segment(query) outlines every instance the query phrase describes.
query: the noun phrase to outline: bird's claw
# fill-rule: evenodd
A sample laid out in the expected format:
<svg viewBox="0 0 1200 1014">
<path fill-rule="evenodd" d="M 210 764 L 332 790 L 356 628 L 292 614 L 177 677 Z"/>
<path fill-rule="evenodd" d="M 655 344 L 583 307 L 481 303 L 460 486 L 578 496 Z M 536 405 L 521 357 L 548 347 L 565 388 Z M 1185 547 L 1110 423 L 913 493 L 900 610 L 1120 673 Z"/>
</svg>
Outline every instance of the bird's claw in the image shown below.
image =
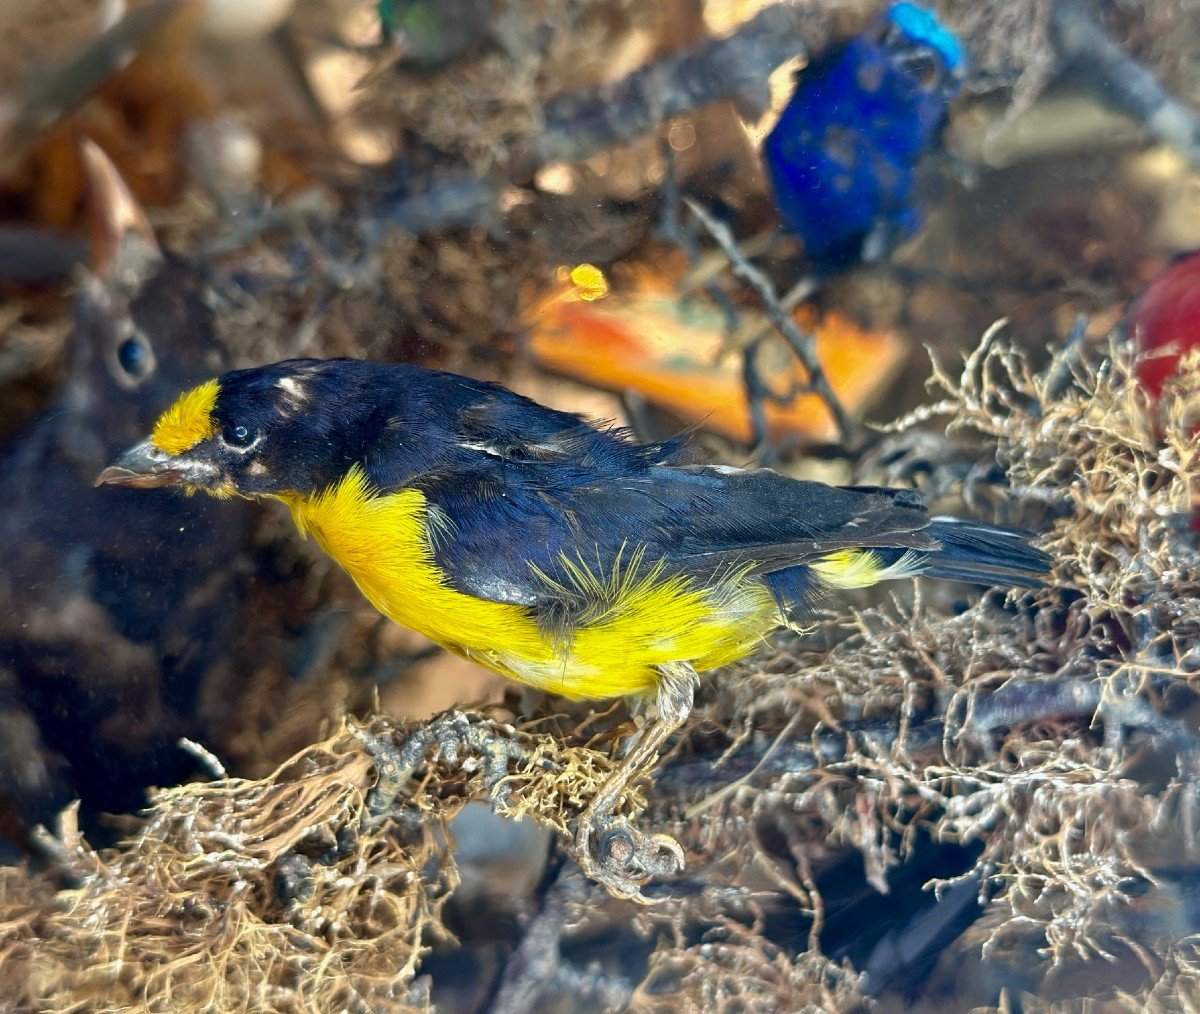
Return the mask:
<svg viewBox="0 0 1200 1014">
<path fill-rule="evenodd" d="M 580 819 L 573 853 L 585 875 L 601 885 L 614 897 L 648 905 L 655 902 L 641 894 L 641 888 L 653 878 L 678 874 L 685 867 L 685 853 L 676 840 L 665 834 L 646 835 L 624 821 L 608 817 L 585 817 Z"/>
</svg>

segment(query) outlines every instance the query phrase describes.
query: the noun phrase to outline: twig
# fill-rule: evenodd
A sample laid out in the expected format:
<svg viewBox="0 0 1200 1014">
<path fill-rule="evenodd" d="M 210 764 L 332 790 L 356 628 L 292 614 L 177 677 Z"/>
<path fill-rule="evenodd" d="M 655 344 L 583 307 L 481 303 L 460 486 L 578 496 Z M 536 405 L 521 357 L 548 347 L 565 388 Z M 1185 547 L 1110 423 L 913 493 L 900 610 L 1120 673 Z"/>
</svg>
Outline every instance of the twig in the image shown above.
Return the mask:
<svg viewBox="0 0 1200 1014">
<path fill-rule="evenodd" d="M 216 779 L 223 779 L 227 777 L 227 772 L 223 764 L 216 755 L 201 744 L 187 737 L 183 737 L 178 740 L 179 747 L 199 761 L 211 776 Z"/>
<path fill-rule="evenodd" d="M 496 204 L 505 186 L 502 181 L 490 178 L 481 178 L 470 173 L 443 173 L 427 189 L 415 194 L 387 202 L 372 210 L 368 221 L 384 226 L 397 227 L 413 235 L 421 235 L 438 230 L 478 226 L 496 216 Z"/>
<path fill-rule="evenodd" d="M 765 448 L 759 458 L 760 464 L 771 465 L 768 443 L 769 431 L 766 415 L 765 404 L 769 389 L 761 377 L 757 362 L 757 355 L 762 341 L 754 341 L 747 344 L 742 351 L 742 378 L 749 408 L 752 446 Z"/>
<path fill-rule="evenodd" d="M 826 5 L 785 2 L 768 6 L 728 36 L 649 63 L 618 81 L 590 90 L 565 94 L 550 99 L 543 108 L 544 125 L 534 138 L 514 144 L 508 153 L 504 170 L 483 178 L 470 173 L 442 173 L 424 189 L 387 202 L 358 216 L 364 238 L 370 242 L 382 230 L 399 228 L 415 236 L 452 228 L 477 226 L 498 218 L 497 203 L 508 186 L 527 183 L 542 166 L 559 161 L 579 161 L 650 131 L 668 119 L 722 99 L 732 99 L 749 119 L 761 116 L 769 104 L 768 80 L 774 69 L 791 59 L 820 51 L 836 37 L 852 34 L 879 9 L 877 0 L 845 0 L 832 8 Z M 257 223 L 256 233 L 281 224 L 276 216 L 267 215 Z"/>
<path fill-rule="evenodd" d="M 1140 730 L 1149 733 L 1159 745 L 1173 741 L 1185 752 L 1197 750 L 1197 735 L 1160 714 L 1142 699 L 1106 697 L 1104 680 L 1082 677 L 1009 682 L 986 696 L 974 697 L 961 721 L 949 722 L 945 716 L 911 723 L 904 732 L 904 751 L 909 754 L 941 749 L 946 742 L 966 736 L 981 740 L 998 730 L 1032 722 L 1071 717 L 1086 719 L 1100 718 L 1115 727 Z M 891 750 L 900 740 L 898 721 L 883 719 L 844 722 L 839 729 L 820 729 L 804 738 L 788 742 L 778 736 L 769 746 L 756 746 L 735 752 L 718 766 L 708 758 L 684 757 L 656 773 L 656 789 L 680 793 L 711 786 L 715 778 L 724 781 L 768 774 L 804 774 L 852 759 L 858 744 L 876 750 Z"/>
<path fill-rule="evenodd" d="M 392 732 L 378 737 L 365 728 L 351 725 L 350 730 L 374 759 L 377 771 L 377 781 L 366 797 L 367 816 L 374 821 L 389 816 L 397 807 L 397 802 L 409 789 L 409 783 L 417 769 L 436 755 L 451 765 L 479 763 L 483 779 L 483 783 L 494 808 L 499 802 L 501 788 L 511 761 L 527 759 L 525 748 L 511 738 L 512 730 L 457 710 L 450 710 L 413 729 L 400 741 Z"/>
<path fill-rule="evenodd" d="M 646 132 L 670 118 L 720 99 L 732 99 L 747 119 L 757 119 L 769 106 L 768 80 L 773 70 L 790 59 L 825 49 L 835 34 L 828 4 L 784 3 L 768 6 L 728 36 L 652 62 L 620 80 L 592 90 L 558 96 L 544 105 L 544 128 L 523 147 L 512 150 L 508 177 L 515 181 L 528 180 L 539 167 L 553 162 L 581 160 Z M 865 2 L 834 7 L 836 13 L 850 15 L 846 20 L 864 21 L 879 5 Z"/>
<path fill-rule="evenodd" d="M 774 456 L 764 405 L 774 394 L 762 379 L 757 362 L 757 354 L 763 340 L 771 330 L 765 328 L 762 333 L 742 346 L 742 378 L 749 411 L 751 431 L 751 447 L 759 464 L 770 465 Z M 657 234 L 678 246 L 684 252 L 693 269 L 700 259 L 701 249 L 693 230 L 685 229 L 680 212 L 682 197 L 678 183 L 675 154 L 665 140 L 661 147 L 666 170 L 661 188 L 662 209 Z M 736 306 L 715 278 L 709 277 L 700 283 L 700 288 L 722 312 L 724 319 L 723 347 L 728 346 L 739 329 L 740 315 Z"/>
<path fill-rule="evenodd" d="M 578 1010 L 585 1006 L 604 1011 L 618 1011 L 628 1009 L 629 1002 L 635 991 L 634 984 L 622 976 L 598 967 L 580 969 L 570 963 L 558 967 L 551 976 L 557 997 L 571 997 Z"/>
<path fill-rule="evenodd" d="M 711 216 L 697 202 L 685 197 L 684 202 L 718 244 L 730 262 L 735 274 L 749 284 L 760 297 L 768 318 L 787 343 L 808 373 L 808 388 L 823 401 L 834 419 L 843 443 L 848 448 L 856 447 L 860 438 L 859 426 L 851 419 L 832 389 L 815 351 L 815 336 L 801 329 L 783 307 L 770 280 L 741 254 L 728 227 Z"/>
<path fill-rule="evenodd" d="M 26 285 L 41 285 L 65 279 L 76 265 L 83 262 L 87 253 L 85 245 L 76 238 L 49 229 L 18 225 L 0 225 L 0 280 Z"/>
<path fill-rule="evenodd" d="M 476 225 L 494 215 L 497 200 L 508 185 L 527 183 L 542 166 L 561 161 L 579 161 L 646 133 L 672 117 L 725 98 L 733 99 L 748 118 L 757 119 L 769 105 L 768 79 L 775 68 L 793 58 L 821 50 L 837 35 L 850 32 L 879 6 L 870 0 L 849 0 L 831 13 L 827 6 L 784 2 L 765 8 L 730 35 L 651 62 L 619 80 L 592 90 L 563 94 L 550 99 L 543 108 L 544 127 L 534 137 L 511 147 L 502 174 L 484 178 L 468 174 L 442 175 L 425 190 L 386 205 L 374 217 L 381 227 L 400 227 L 416 236 L 439 229 Z"/>
<path fill-rule="evenodd" d="M 1061 0 L 1054 7 L 1051 18 L 1052 35 L 1060 56 L 1079 73 L 1087 76 L 1114 107 L 1131 116 L 1159 141 L 1179 152 L 1193 165 L 1200 165 L 1200 115 L 1169 94 L 1148 70 L 1123 50 L 1089 14 L 1081 0 Z"/>
<path fill-rule="evenodd" d="M 1047 375 L 1045 390 L 1045 402 L 1050 403 L 1062 397 L 1075 379 L 1075 373 L 1080 363 L 1082 346 L 1090 321 L 1086 315 L 1078 315 L 1075 320 L 1064 341 L 1062 347 L 1055 356 Z"/>
<path fill-rule="evenodd" d="M 560 867 L 545 889 L 542 908 L 529 922 L 522 940 L 507 962 L 489 1007 L 496 1014 L 522 1014 L 535 1008 L 549 980 L 559 971 L 561 956 L 560 944 L 569 921 L 571 904 L 584 900 L 587 891 L 578 877 L 567 873 L 565 867 Z"/>
</svg>

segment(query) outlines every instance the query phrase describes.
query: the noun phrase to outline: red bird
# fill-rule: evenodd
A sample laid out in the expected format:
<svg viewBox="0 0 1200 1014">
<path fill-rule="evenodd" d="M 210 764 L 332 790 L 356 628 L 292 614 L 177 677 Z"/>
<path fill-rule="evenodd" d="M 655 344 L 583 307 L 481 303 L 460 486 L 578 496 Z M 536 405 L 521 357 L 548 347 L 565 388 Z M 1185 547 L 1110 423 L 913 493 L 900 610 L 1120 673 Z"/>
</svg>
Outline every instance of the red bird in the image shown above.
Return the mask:
<svg viewBox="0 0 1200 1014">
<path fill-rule="evenodd" d="M 1200 252 L 1181 259 L 1155 280 L 1135 303 L 1129 313 L 1128 326 L 1141 357 L 1136 370 L 1138 378 L 1145 390 L 1154 398 L 1158 398 L 1167 379 L 1174 375 L 1181 359 L 1187 352 L 1200 347 Z"/>
</svg>

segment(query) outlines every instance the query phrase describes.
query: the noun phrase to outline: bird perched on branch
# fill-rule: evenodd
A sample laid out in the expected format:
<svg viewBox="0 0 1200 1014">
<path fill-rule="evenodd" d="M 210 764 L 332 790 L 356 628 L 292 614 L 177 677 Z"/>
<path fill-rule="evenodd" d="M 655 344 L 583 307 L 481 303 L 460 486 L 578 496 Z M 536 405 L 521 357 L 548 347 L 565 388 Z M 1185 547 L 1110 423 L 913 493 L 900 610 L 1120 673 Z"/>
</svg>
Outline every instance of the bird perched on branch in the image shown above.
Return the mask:
<svg viewBox="0 0 1200 1014">
<path fill-rule="evenodd" d="M 840 488 L 793 479 L 769 470 L 687 465 L 681 442 L 640 445 L 617 430 L 597 428 L 575 415 L 548 409 L 497 385 L 410 365 L 384 365 L 344 360 L 295 360 L 227 374 L 183 394 L 143 439 L 101 473 L 96 483 L 132 487 L 177 486 L 216 495 L 277 499 L 288 506 L 296 523 L 346 569 L 369 600 L 386 616 L 503 675 L 570 698 L 634 697 L 652 702 L 657 713 L 636 738 L 621 764 L 579 818 L 574 852 L 584 869 L 616 895 L 636 898 L 645 875 L 682 867 L 683 853 L 671 837 L 643 835 L 612 816 L 623 793 L 690 713 L 698 673 L 746 656 L 773 627 L 802 621 L 823 589 L 857 587 L 921 573 L 987 584 L 1037 586 L 1049 560 L 1019 533 L 982 524 L 929 516 L 914 491 L 862 487 Z"/>
</svg>

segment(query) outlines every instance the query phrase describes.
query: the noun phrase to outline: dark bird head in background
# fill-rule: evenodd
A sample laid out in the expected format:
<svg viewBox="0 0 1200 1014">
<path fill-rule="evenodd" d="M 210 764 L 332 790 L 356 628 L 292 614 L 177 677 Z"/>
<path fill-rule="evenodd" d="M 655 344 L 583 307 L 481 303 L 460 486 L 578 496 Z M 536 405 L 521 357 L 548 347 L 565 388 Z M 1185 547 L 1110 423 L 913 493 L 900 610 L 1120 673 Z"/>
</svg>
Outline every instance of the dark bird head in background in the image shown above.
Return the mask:
<svg viewBox="0 0 1200 1014">
<path fill-rule="evenodd" d="M 223 369 L 202 271 L 163 252 L 133 197 L 101 149 L 85 141 L 83 156 L 90 180 L 89 207 L 93 228 L 92 260 L 77 300 L 68 379 L 57 402 L 0 451 L 0 470 L 7 495 L 0 500 L 0 598 L 0 677 L 15 680 L 15 708 L 0 714 L 0 796 L 32 823 L 49 823 L 70 798 L 81 798 L 83 825 L 91 830 L 98 811 L 125 812 L 145 804 L 144 786 L 173 784 L 195 772 L 195 762 L 176 745 L 180 735 L 204 735 L 195 718 L 199 690 L 231 650 L 239 605 L 235 572 L 229 564 L 242 545 L 243 522 L 239 510 L 203 499 L 171 503 L 121 490 L 98 493 L 91 485 L 97 470 L 146 431 L 179 391 Z M 41 746 L 19 746 L 19 730 L 35 729 Z M 172 547 L 169 553 L 146 554 L 146 542 Z"/>
<path fill-rule="evenodd" d="M 222 360 L 214 335 L 212 311 L 205 302 L 205 281 L 195 267 L 171 258 L 161 250 L 144 215 L 110 161 L 96 145 L 85 140 L 83 150 L 91 187 L 89 206 L 93 237 L 92 270 L 84 276 L 76 304 L 71 376 L 63 408 L 77 423 L 70 437 L 72 453 L 85 465 L 100 467 L 116 448 L 126 446 L 144 432 L 180 389 L 221 371 Z"/>
</svg>

